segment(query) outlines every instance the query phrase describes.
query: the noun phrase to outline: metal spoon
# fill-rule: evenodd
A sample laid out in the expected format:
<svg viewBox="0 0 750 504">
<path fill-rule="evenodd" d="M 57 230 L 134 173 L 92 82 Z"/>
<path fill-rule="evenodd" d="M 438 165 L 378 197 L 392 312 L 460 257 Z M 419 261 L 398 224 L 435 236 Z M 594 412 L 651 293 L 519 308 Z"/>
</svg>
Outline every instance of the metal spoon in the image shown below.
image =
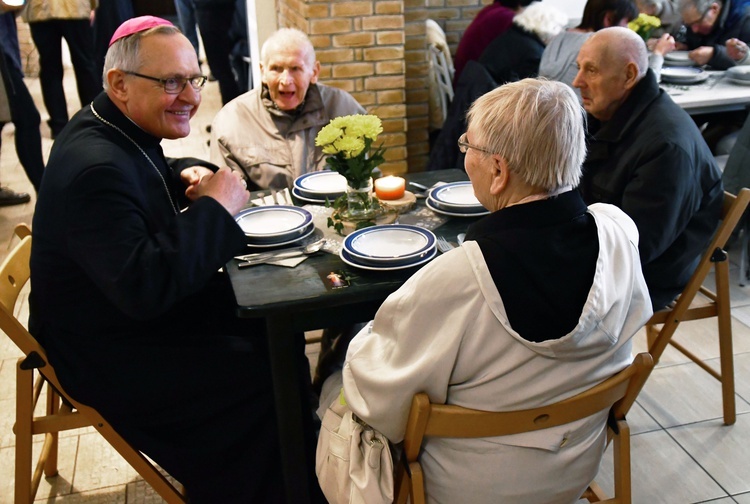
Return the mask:
<svg viewBox="0 0 750 504">
<path fill-rule="evenodd" d="M 243 261 L 238 264 L 239 269 L 249 267 L 254 265 L 261 264 L 278 259 L 282 259 L 313 254 L 319 251 L 326 243 L 325 238 L 301 247 L 281 251 L 252 254 L 236 257 Z"/>
</svg>

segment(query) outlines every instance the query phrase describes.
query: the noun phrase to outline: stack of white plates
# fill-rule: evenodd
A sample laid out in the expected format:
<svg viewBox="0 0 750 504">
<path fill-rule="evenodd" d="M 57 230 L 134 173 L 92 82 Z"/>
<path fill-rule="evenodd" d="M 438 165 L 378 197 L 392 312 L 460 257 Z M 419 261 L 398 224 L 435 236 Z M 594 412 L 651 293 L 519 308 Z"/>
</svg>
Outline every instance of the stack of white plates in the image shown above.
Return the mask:
<svg viewBox="0 0 750 504">
<path fill-rule="evenodd" d="M 661 81 L 677 84 L 694 84 L 702 82 L 708 79 L 709 73 L 699 68 L 693 67 L 670 67 L 661 69 Z"/>
<path fill-rule="evenodd" d="M 423 264 L 434 258 L 437 252 L 435 235 L 430 231 L 416 226 L 394 224 L 373 226 L 358 230 L 348 235 L 344 241 L 340 256 L 345 263 L 355 267 L 371 270 L 395 270 L 409 268 Z"/>
<path fill-rule="evenodd" d="M 305 174 L 294 180 L 294 185 L 292 189 L 292 194 L 300 200 L 312 203 L 325 203 L 326 199 L 332 201 L 346 192 L 347 185 L 347 181 L 345 177 L 334 171 L 319 171 Z"/>
<path fill-rule="evenodd" d="M 673 51 L 664 55 L 664 64 L 667 66 L 681 66 L 685 67 L 690 66 L 696 66 L 696 64 L 689 56 L 689 51 Z"/>
<path fill-rule="evenodd" d="M 750 85 L 750 66 L 741 65 L 732 67 L 726 70 L 725 74 L 728 80 L 733 83 L 743 85 Z"/>
<path fill-rule="evenodd" d="M 457 182 L 445 184 L 436 187 L 430 191 L 426 200 L 426 204 L 429 208 L 438 213 L 450 216 L 463 217 L 474 217 L 488 214 L 489 213 L 476 198 L 471 182 Z"/>
<path fill-rule="evenodd" d="M 290 244 L 309 236 L 314 230 L 314 225 L 311 213 L 303 208 L 291 206 L 273 205 L 275 206 L 254 207 L 243 210 L 234 217 L 246 235 L 248 245 L 255 247 L 273 247 Z"/>
</svg>

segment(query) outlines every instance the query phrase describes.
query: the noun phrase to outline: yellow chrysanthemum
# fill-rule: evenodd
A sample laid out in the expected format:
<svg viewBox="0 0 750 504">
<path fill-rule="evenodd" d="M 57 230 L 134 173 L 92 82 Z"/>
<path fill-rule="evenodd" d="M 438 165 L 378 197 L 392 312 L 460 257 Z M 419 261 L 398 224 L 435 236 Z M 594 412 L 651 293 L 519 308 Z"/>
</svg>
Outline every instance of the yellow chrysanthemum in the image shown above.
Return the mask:
<svg viewBox="0 0 750 504">
<path fill-rule="evenodd" d="M 365 146 L 364 140 L 361 137 L 346 135 L 335 143 L 335 145 L 339 152 L 344 153 L 344 158 L 353 158 L 361 154 Z"/>
<path fill-rule="evenodd" d="M 316 146 L 326 146 L 332 144 L 344 134 L 343 130 L 332 123 L 330 123 L 323 127 L 317 135 L 315 142 Z"/>
</svg>

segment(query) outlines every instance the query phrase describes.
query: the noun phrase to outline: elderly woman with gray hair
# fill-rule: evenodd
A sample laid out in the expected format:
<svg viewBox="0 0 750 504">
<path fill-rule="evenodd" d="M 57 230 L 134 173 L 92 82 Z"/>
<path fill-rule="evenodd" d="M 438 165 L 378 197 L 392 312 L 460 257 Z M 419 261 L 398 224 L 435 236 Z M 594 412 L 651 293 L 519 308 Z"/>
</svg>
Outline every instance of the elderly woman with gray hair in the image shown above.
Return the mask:
<svg viewBox="0 0 750 504">
<path fill-rule="evenodd" d="M 514 17 L 512 26 L 509 30 L 494 39 L 482 54 L 478 61 L 483 64 L 496 83 L 501 84 L 512 82 L 529 77 L 537 77 L 539 70 L 539 66 L 544 49 L 549 40 L 564 30 L 569 18 L 561 11 L 553 6 L 538 2 L 534 2 Z"/>
<path fill-rule="evenodd" d="M 343 394 L 355 414 L 396 443 L 402 440 L 413 394 L 426 391 L 432 401 L 491 411 L 517 410 L 549 404 L 574 395 L 612 376 L 631 362 L 631 338 L 653 313 L 638 254 L 638 233 L 632 220 L 614 206 L 597 204 L 587 208 L 576 189 L 585 155 L 583 113 L 570 87 L 553 81 L 526 79 L 497 88 L 477 99 L 469 111 L 467 132 L 459 141 L 476 197 L 492 213 L 469 227 L 464 244 L 428 263 L 385 301 L 371 324 L 351 341 L 343 372 Z M 606 410 L 581 421 L 528 434 L 478 439 L 429 438 L 421 455 L 428 502 L 470 502 L 474 504 L 505 502 L 574 503 L 595 476 L 606 444 Z M 329 380 L 322 397 L 337 395 L 341 381 Z"/>
</svg>

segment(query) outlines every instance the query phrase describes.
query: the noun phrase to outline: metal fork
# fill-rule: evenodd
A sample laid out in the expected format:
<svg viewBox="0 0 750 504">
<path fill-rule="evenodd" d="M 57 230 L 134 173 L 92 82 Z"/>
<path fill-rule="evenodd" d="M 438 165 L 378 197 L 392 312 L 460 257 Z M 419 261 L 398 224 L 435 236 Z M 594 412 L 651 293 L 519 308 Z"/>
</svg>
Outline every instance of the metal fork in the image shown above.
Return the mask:
<svg viewBox="0 0 750 504">
<path fill-rule="evenodd" d="M 437 246 L 438 250 L 442 253 L 446 253 L 454 248 L 454 246 L 448 242 L 445 238 L 441 237 L 437 237 Z"/>
</svg>

